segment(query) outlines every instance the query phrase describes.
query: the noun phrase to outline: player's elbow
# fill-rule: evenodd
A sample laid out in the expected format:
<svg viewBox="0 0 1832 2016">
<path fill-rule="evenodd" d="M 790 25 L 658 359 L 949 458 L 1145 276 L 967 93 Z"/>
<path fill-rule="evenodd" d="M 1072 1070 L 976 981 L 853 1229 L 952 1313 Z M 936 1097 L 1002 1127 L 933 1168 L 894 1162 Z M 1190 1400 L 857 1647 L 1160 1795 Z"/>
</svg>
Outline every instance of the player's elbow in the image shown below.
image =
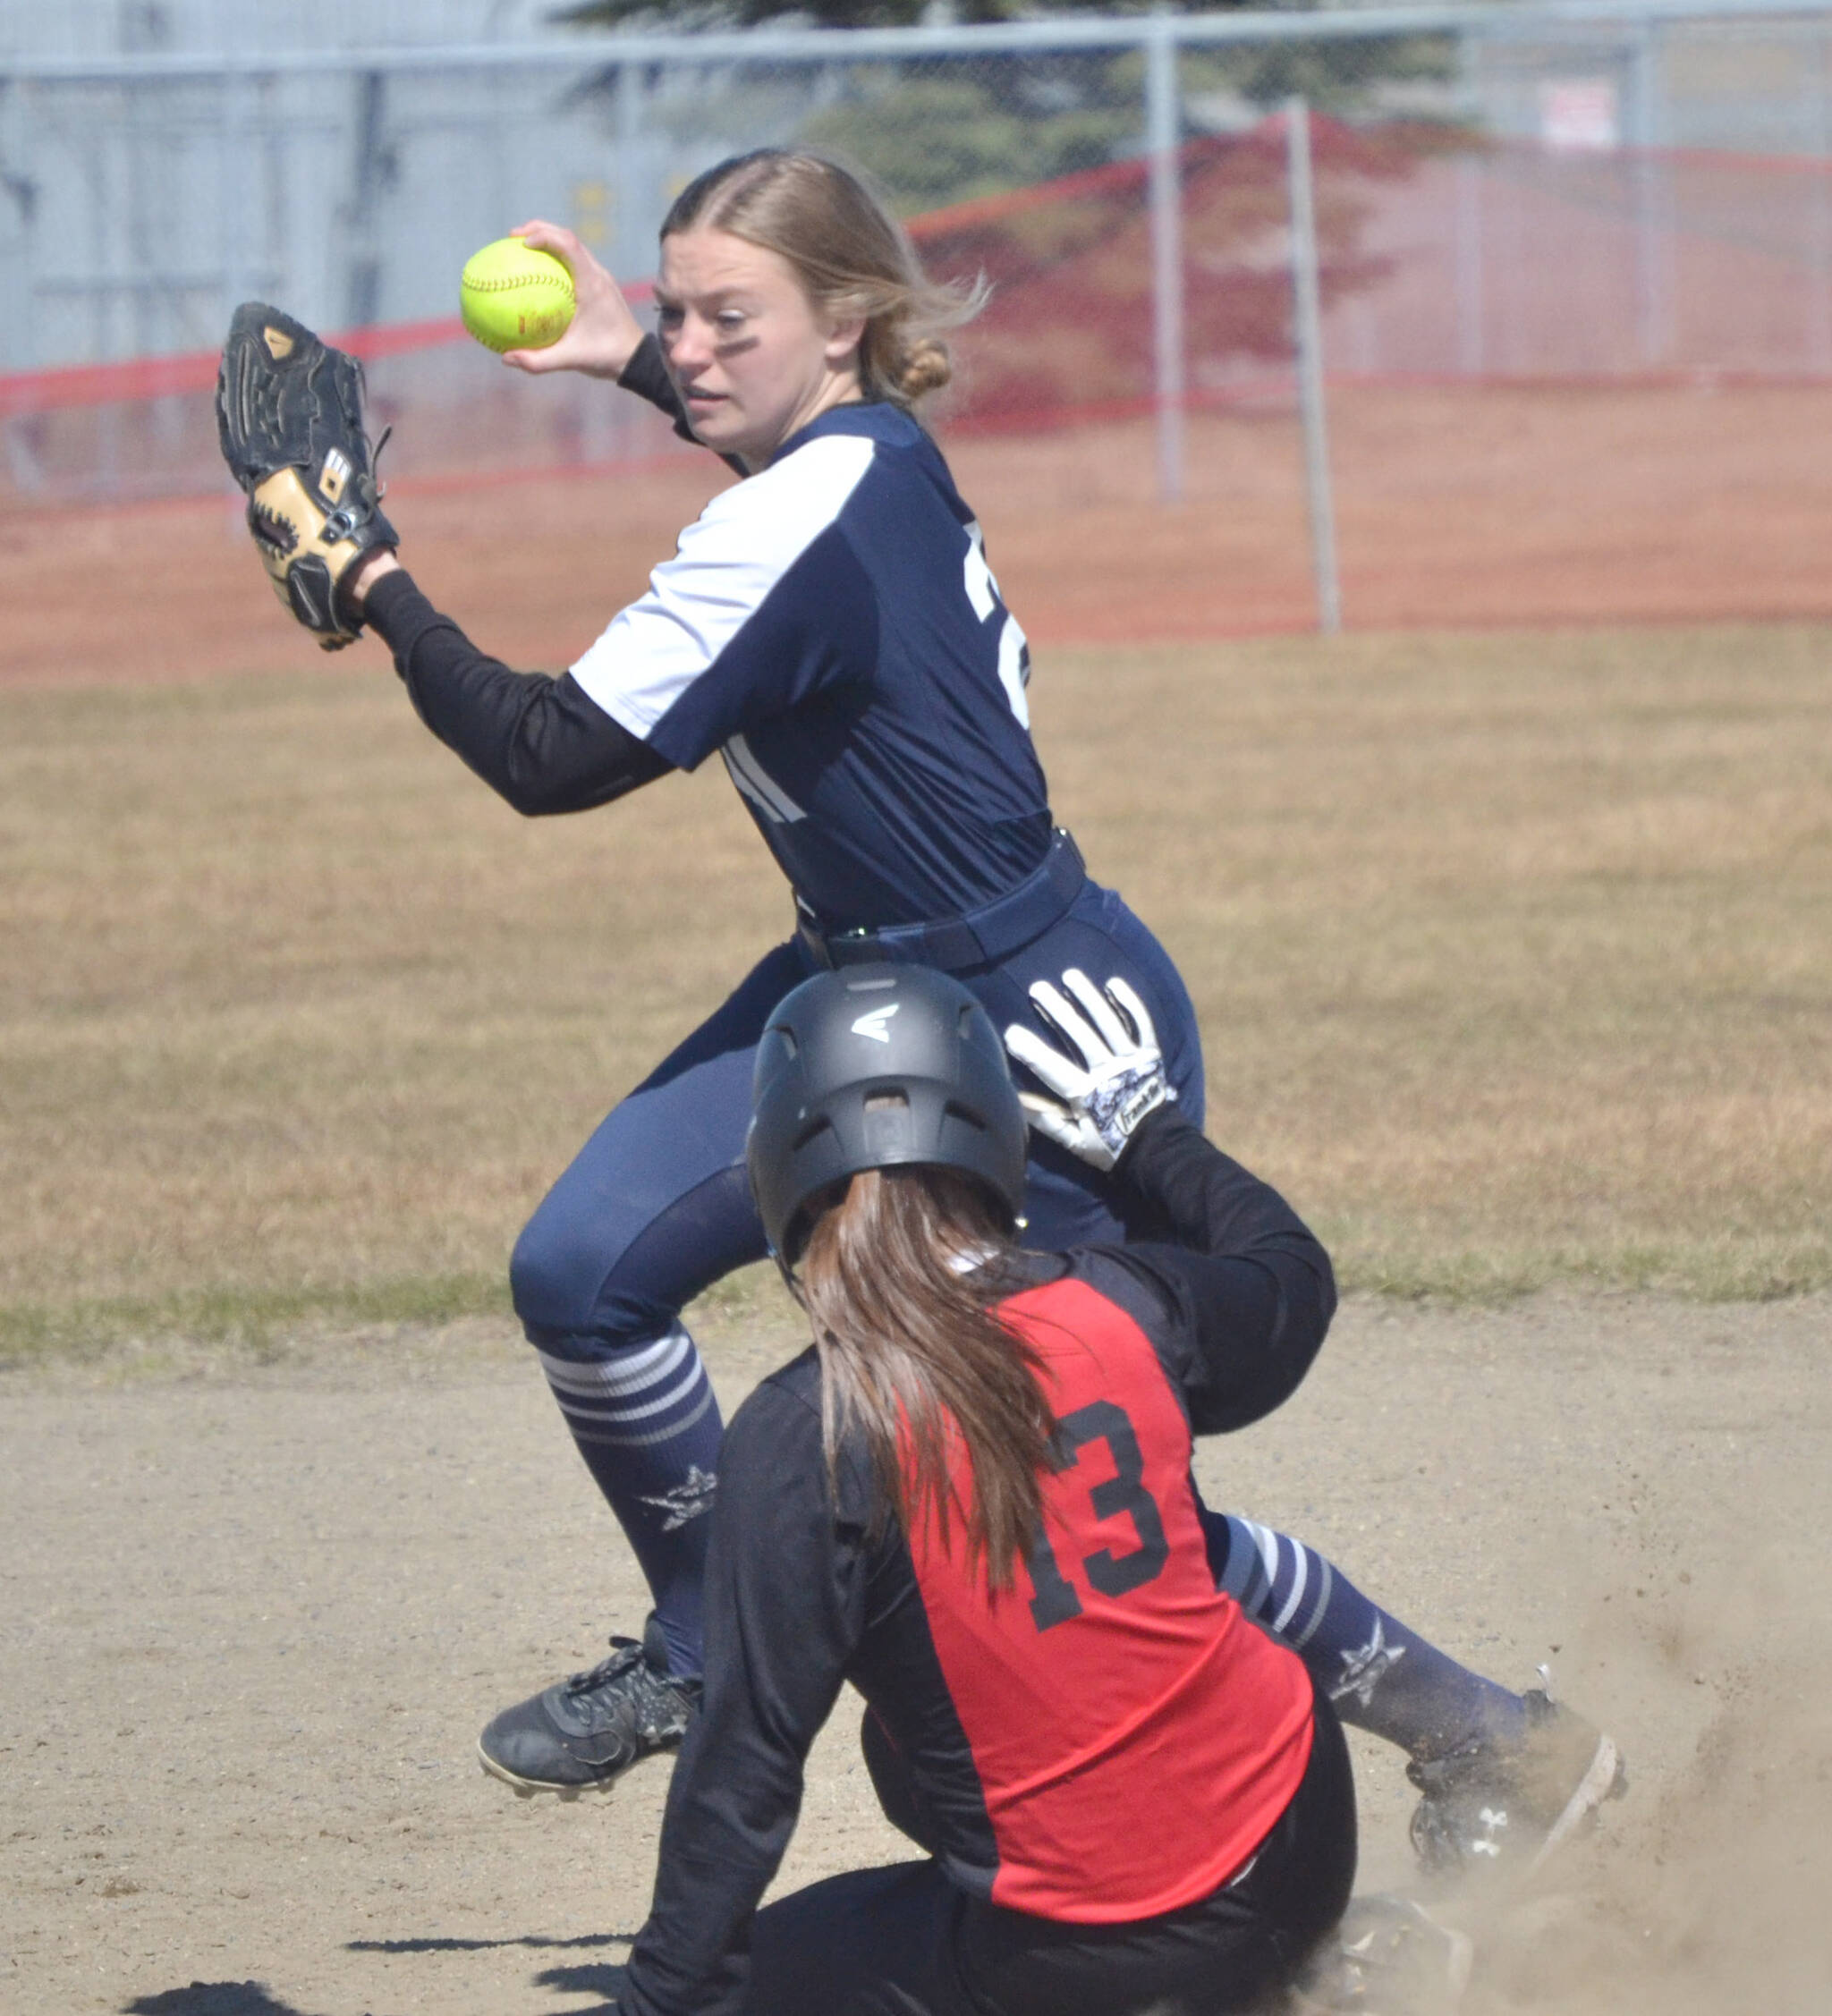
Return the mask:
<svg viewBox="0 0 1832 2016">
<path fill-rule="evenodd" d="M 581 769 L 572 772 L 532 767 L 522 770 L 513 767 L 503 775 L 488 780 L 512 808 L 527 817 L 544 817 L 592 809 L 622 798 L 667 767 L 658 763 L 613 769 Z"/>
<path fill-rule="evenodd" d="M 1337 1292 L 1332 1265 L 1323 1246 L 1306 1232 L 1282 1258 L 1278 1271 L 1282 1305 L 1281 1342 L 1294 1366 L 1291 1382 L 1293 1390 L 1308 1371 L 1327 1334 L 1337 1306 Z"/>
<path fill-rule="evenodd" d="M 1317 1326 L 1317 1343 L 1319 1346 L 1338 1307 L 1338 1292 L 1331 1261 L 1322 1245 L 1312 1239 L 1309 1242 L 1310 1251 L 1310 1265 L 1314 1320 Z"/>
<path fill-rule="evenodd" d="M 1262 1347 L 1255 1355 L 1249 1371 L 1232 1391 L 1219 1427 L 1233 1431 L 1273 1413 L 1294 1394 L 1309 1373 L 1327 1335 L 1337 1303 L 1333 1271 L 1325 1250 L 1307 1232 L 1276 1253 L 1255 1256 L 1271 1276 L 1275 1301 Z"/>
<path fill-rule="evenodd" d="M 499 779 L 490 780 L 501 797 L 516 812 L 528 818 L 551 817 L 581 809 L 575 794 L 567 792 L 557 780 L 542 775 L 519 775 L 513 771 Z"/>
</svg>

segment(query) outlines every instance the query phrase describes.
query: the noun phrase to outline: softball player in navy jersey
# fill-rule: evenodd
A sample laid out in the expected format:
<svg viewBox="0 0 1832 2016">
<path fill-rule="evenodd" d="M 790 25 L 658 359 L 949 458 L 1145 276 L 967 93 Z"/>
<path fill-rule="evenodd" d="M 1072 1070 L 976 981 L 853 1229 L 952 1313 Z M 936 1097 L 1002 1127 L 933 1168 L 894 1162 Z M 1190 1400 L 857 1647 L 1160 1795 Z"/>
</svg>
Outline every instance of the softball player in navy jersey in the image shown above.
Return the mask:
<svg viewBox="0 0 1832 2016">
<path fill-rule="evenodd" d="M 587 809 L 717 753 L 794 893 L 794 932 L 606 1118 L 534 1214 L 512 1259 L 513 1300 L 577 1445 L 631 1540 L 655 1599 L 643 1639 L 496 1717 L 480 1741 L 485 1766 L 520 1790 L 576 1793 L 679 1739 L 700 1690 L 702 1581 L 722 1431 L 717 1402 L 680 1310 L 710 1283 L 767 1250 L 742 1168 L 751 1055 L 770 1010 L 812 973 L 869 959 L 915 961 L 958 976 L 998 1022 L 1046 1032 L 1030 990 L 1073 968 L 1126 983 L 1149 1010 L 1183 1116 L 1200 1125 L 1204 1096 L 1192 1005 L 1169 958 L 1115 893 L 1089 879 L 1072 838 L 1055 826 L 1028 724 L 1026 643 L 988 569 L 979 527 L 912 408 L 949 375 L 941 330 L 968 305 L 926 282 L 901 229 L 849 174 L 807 154 L 768 151 L 723 163 L 684 190 L 663 225 L 656 337 L 645 337 L 608 276 L 572 234 L 536 224 L 522 233 L 572 265 L 580 306 L 558 343 L 508 360 L 532 372 L 572 368 L 615 379 L 661 406 L 746 479 L 714 498 L 633 603 L 564 675 L 515 673 L 481 653 L 426 600 L 390 552 L 371 556 L 352 587 L 428 726 L 510 802 L 529 814 Z M 1421 1808 L 1421 1842 L 1455 1859 L 1495 1775 L 1548 1728 L 1596 1749 L 1597 1733 L 1467 1673 L 1371 1604 L 1314 1552 L 1260 1525 L 1212 1516 L 1209 1544 L 1221 1586 L 1296 1649 L 1343 1713 L 1452 1774 Z M 1158 1231 L 1157 1209 L 1054 1140 L 1039 1137 L 1029 1162 L 1025 1240 L 1045 1250 Z"/>
</svg>

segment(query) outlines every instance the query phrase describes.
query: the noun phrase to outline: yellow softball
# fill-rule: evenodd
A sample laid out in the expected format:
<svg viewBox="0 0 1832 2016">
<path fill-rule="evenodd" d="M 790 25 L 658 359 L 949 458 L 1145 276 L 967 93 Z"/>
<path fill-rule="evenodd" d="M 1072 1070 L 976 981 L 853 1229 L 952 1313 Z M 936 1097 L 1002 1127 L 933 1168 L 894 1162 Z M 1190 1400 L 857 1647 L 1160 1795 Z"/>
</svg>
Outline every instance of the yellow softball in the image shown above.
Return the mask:
<svg viewBox="0 0 1832 2016">
<path fill-rule="evenodd" d="M 572 278 L 564 263 L 550 253 L 532 248 L 520 238 L 507 237 L 488 243 L 471 257 L 463 268 L 461 284 L 461 314 L 465 327 L 475 339 L 495 352 L 546 347 L 555 342 L 569 326 L 576 306 Z"/>
</svg>

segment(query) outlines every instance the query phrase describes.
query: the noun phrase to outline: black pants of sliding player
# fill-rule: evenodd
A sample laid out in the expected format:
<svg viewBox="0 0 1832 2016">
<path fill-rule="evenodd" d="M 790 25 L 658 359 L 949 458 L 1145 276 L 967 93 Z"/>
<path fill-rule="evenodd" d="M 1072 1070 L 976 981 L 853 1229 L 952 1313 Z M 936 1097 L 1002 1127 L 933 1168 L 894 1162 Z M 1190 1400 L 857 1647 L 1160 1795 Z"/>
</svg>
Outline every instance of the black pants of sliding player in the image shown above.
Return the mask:
<svg viewBox="0 0 1832 2016">
<path fill-rule="evenodd" d="M 761 1912 L 755 1921 L 747 2016 L 1228 2016 L 1252 2009 L 1290 1981 L 1303 1959 L 1339 1920 L 1351 1895 L 1356 1859 L 1355 1808 L 1347 1749 L 1336 1716 L 1319 1701 L 1311 1759 L 1300 1788 L 1244 1873 L 1207 1898 L 1158 1918 L 1107 1927 L 1059 1923 L 999 1908 L 956 1889 L 930 1860 L 850 1873 L 807 1888 Z"/>
</svg>

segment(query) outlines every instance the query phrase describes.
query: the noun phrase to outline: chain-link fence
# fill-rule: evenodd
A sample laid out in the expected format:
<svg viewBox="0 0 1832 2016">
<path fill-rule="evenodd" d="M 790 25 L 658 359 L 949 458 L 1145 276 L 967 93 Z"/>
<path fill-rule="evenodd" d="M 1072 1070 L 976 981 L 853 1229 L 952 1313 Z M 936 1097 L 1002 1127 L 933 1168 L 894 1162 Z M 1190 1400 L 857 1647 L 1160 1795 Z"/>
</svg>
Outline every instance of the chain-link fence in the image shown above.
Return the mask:
<svg viewBox="0 0 1832 2016">
<path fill-rule="evenodd" d="M 748 146 L 808 140 L 863 164 L 903 210 L 935 274 L 991 280 L 991 307 L 960 339 L 962 372 L 939 416 L 957 435 L 1138 421 L 1151 437 L 1160 494 L 1182 492 L 1202 414 L 1289 405 L 1294 384 L 1290 167 L 1279 106 L 1297 91 L 1312 106 L 1323 357 L 1331 385 L 1805 382 L 1832 377 L 1832 13 L 1598 2 L 1595 7 L 1073 20 L 993 29 L 650 37 L 440 48 L 0 59 L 0 278 L 21 311 L 4 325 L 0 511 L 47 498 L 145 497 L 220 486 L 208 397 L 214 351 L 233 301 L 259 294 L 330 329 L 359 329 L 395 476 L 623 464 L 683 453 L 655 418 L 585 382 L 521 381 L 461 337 L 452 314 L 457 270 L 472 248 L 537 214 L 569 224 L 627 281 L 652 271 L 656 228 L 672 194 L 704 165 Z"/>
<path fill-rule="evenodd" d="M 799 140 L 835 148 L 874 171 L 907 215 L 941 208 L 1141 157 L 1158 145 L 1242 133 L 1296 91 L 1321 112 L 1360 122 L 1412 116 L 1482 140 L 1600 154 L 1715 151 L 1823 157 L 1832 147 L 1832 13 L 1798 9 L 1650 12 L 1598 0 L 1594 14 L 1517 7 L 1027 23 L 1013 29 L 644 37 L 331 53 L 276 47 L 236 56 L 148 48 L 113 56 L 0 55 L 0 271 L 15 309 L 0 328 L 0 369 L 21 370 L 212 347 L 235 300 L 266 291 L 327 326 L 408 322 L 449 314 L 455 267 L 468 248 L 530 214 L 569 222 L 624 276 L 650 271 L 657 224 L 674 191 L 725 153 Z M 1659 191 L 1640 194 L 1658 233 Z"/>
</svg>

